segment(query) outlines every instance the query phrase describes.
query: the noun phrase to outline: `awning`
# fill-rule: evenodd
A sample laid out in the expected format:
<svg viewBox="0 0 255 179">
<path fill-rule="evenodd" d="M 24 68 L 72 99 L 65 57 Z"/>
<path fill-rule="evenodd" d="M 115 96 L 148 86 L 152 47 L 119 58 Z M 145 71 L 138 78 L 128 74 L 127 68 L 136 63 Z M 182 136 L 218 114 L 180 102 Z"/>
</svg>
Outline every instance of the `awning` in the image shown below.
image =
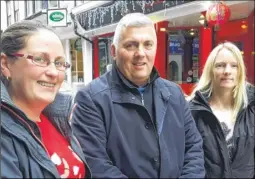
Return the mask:
<svg viewBox="0 0 255 179">
<path fill-rule="evenodd" d="M 111 32 L 113 32 L 118 22 L 125 14 L 135 12 L 141 12 L 148 15 L 155 23 L 161 21 L 174 19 L 178 18 L 182 18 L 186 19 L 189 17 L 196 15 L 195 19 L 197 22 L 201 12 L 206 11 L 210 3 L 214 3 L 214 1 L 203 1 L 177 0 L 173 1 L 161 0 L 148 0 L 146 1 L 127 0 L 123 1 L 104 1 L 104 4 L 101 0 L 97 2 L 97 6 L 95 5 L 96 1 L 90 1 L 90 3 L 85 3 L 87 4 L 86 8 L 84 5 L 84 10 L 80 7 L 74 8 L 72 11 L 73 15 L 72 19 L 74 23 L 74 28 L 81 32 L 81 33 L 87 37 L 91 37 Z M 230 6 L 247 3 L 250 1 L 225 1 Z M 101 4 L 101 6 L 98 5 Z"/>
</svg>

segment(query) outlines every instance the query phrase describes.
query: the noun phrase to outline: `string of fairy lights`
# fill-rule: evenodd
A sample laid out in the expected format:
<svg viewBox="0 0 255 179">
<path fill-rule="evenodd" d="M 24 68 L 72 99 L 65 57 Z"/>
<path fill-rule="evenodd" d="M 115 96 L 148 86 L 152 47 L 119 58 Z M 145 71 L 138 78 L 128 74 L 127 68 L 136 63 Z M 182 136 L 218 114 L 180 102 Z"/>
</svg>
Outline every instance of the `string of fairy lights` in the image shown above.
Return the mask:
<svg viewBox="0 0 255 179">
<path fill-rule="evenodd" d="M 113 23 L 115 18 L 118 13 L 122 16 L 123 16 L 128 13 L 133 12 L 137 12 L 148 13 L 153 10 L 154 5 L 158 3 L 160 1 L 165 9 L 174 6 L 178 4 L 181 4 L 185 2 L 185 0 L 177 0 L 173 1 L 163 0 L 144 0 L 140 1 L 134 0 L 123 0 L 121 1 L 112 1 L 109 5 L 98 7 L 88 11 L 77 14 L 77 19 L 82 27 L 86 27 L 85 26 L 89 29 L 96 26 L 98 27 L 102 27 L 105 19 L 105 15 L 110 12 L 110 18 L 111 18 L 110 22 Z M 99 19 L 99 22 L 96 22 L 96 19 Z M 146 7 L 150 7 L 151 8 L 146 8 Z"/>
</svg>

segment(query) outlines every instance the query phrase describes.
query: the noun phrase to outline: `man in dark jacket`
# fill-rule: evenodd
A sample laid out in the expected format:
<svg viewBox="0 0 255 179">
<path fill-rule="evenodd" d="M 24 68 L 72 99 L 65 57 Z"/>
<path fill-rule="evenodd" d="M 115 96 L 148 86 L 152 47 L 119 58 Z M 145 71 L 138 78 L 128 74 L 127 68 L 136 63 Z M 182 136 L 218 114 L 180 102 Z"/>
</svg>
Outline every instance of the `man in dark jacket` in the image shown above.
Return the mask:
<svg viewBox="0 0 255 179">
<path fill-rule="evenodd" d="M 149 18 L 142 14 L 138 13 L 133 13 L 125 16 L 121 19 L 116 29 L 111 50 L 112 55 L 115 61 L 112 70 L 93 81 L 83 89 L 78 92 L 75 99 L 75 105 L 73 114 L 72 123 L 73 130 L 81 145 L 87 161 L 91 168 L 93 177 L 98 178 L 200 178 L 205 176 L 204 165 L 204 159 L 202 147 L 202 140 L 190 112 L 188 104 L 185 100 L 180 88 L 176 85 L 159 77 L 157 70 L 153 67 L 156 53 L 157 40 L 153 23 Z"/>
</svg>

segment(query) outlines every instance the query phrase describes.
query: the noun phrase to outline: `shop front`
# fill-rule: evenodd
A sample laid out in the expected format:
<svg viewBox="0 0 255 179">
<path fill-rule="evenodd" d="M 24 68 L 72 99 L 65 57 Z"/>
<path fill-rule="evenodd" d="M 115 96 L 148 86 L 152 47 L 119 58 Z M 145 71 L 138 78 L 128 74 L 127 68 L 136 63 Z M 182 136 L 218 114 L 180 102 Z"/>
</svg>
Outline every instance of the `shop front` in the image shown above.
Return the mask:
<svg viewBox="0 0 255 179">
<path fill-rule="evenodd" d="M 245 62 L 247 65 L 247 70 L 248 80 L 254 84 L 254 8 L 254 3 L 250 1 L 227 1 L 226 3 L 229 7 L 231 11 L 230 21 L 223 25 L 217 30 L 212 26 L 208 26 L 199 22 L 202 15 L 214 1 L 210 2 L 196 1 L 114 1 L 106 3 L 100 6 L 89 9 L 82 11 L 82 7 L 79 7 L 79 12 L 73 9 L 76 18 L 74 19 L 78 25 L 76 31 L 82 32 L 82 36 L 92 41 L 92 54 L 91 58 L 93 71 L 93 79 L 101 75 L 111 68 L 112 59 L 109 51 L 116 25 L 120 18 L 127 13 L 134 12 L 142 12 L 148 15 L 154 22 L 157 35 L 158 43 L 155 65 L 159 72 L 161 77 L 168 79 L 180 85 L 185 93 L 189 94 L 199 78 L 206 60 L 210 52 L 215 45 L 226 40 L 236 43 L 243 52 Z"/>
</svg>

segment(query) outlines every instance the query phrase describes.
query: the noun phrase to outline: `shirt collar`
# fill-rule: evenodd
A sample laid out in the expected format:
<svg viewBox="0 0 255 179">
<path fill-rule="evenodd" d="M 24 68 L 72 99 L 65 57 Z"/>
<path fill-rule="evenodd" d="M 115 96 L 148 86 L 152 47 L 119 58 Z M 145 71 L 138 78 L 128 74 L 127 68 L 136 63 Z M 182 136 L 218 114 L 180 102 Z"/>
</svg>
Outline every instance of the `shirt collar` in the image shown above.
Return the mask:
<svg viewBox="0 0 255 179">
<path fill-rule="evenodd" d="M 115 62 L 114 62 L 113 66 L 116 70 L 119 77 L 124 84 L 128 87 L 132 89 L 134 89 L 134 88 L 139 90 L 144 91 L 145 88 L 154 82 L 154 80 L 155 80 L 159 77 L 160 77 L 158 72 L 156 68 L 154 66 L 153 68 L 147 83 L 143 86 L 140 86 L 140 87 L 135 84 L 126 78 L 120 71 L 117 66 Z"/>
</svg>

